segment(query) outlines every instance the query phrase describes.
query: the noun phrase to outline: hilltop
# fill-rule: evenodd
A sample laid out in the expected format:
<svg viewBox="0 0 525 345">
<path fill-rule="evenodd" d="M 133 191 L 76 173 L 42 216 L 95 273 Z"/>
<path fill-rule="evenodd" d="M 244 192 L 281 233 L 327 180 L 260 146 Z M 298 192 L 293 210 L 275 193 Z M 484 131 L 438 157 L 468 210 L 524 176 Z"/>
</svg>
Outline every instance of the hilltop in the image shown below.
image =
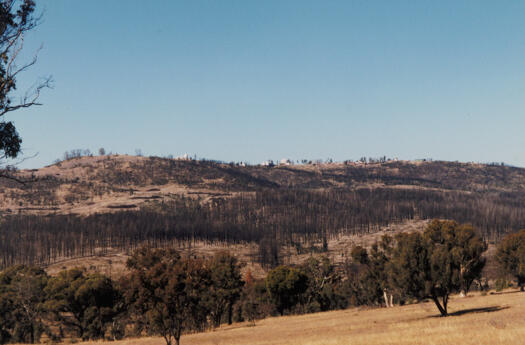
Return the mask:
<svg viewBox="0 0 525 345">
<path fill-rule="evenodd" d="M 415 190 L 497 193 L 524 191 L 525 186 L 525 169 L 506 166 L 437 161 L 392 161 L 368 164 L 357 162 L 264 166 L 260 165 L 248 166 L 210 161 L 187 160 L 121 155 L 84 157 L 69 159 L 40 169 L 20 170 L 16 176 L 33 182 L 22 184 L 4 179 L 0 179 L 0 212 L 7 214 L 87 214 L 110 212 L 126 209 L 137 209 L 151 201 L 160 201 L 179 196 L 198 198 L 205 202 L 263 190 L 348 190 L 389 188 Z"/>
</svg>

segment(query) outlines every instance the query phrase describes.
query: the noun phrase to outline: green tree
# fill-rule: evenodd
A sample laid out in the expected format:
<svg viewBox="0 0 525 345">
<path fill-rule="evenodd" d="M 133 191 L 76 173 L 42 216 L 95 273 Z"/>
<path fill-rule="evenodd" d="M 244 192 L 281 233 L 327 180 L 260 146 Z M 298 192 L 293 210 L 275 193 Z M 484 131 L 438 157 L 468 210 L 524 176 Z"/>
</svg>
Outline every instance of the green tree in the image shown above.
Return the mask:
<svg viewBox="0 0 525 345">
<path fill-rule="evenodd" d="M 395 245 L 392 252 L 392 259 L 389 265 L 390 280 L 392 284 L 401 295 L 421 300 L 430 296 L 431 294 L 441 312 L 442 308 L 436 298 L 440 297 L 439 291 L 434 289 L 434 285 L 431 279 L 430 269 L 431 269 L 429 249 L 420 233 L 402 233 L 395 236 Z"/>
<path fill-rule="evenodd" d="M 318 258 L 312 256 L 305 261 L 301 266 L 302 271 L 305 273 L 308 279 L 308 287 L 305 293 L 305 306 L 308 312 L 325 311 L 340 308 L 345 308 L 347 305 L 347 301 L 340 291 L 341 276 L 338 273 L 334 264 L 325 255 Z"/>
<path fill-rule="evenodd" d="M 460 225 L 455 222 L 446 222 L 445 224 L 441 223 L 446 229 L 444 232 L 448 234 L 444 240 L 450 242 L 451 252 L 453 258 L 459 267 L 459 279 L 460 291 L 463 297 L 468 293 L 473 282 L 481 277 L 482 271 L 486 263 L 486 259 L 482 256 L 488 247 L 478 234 L 475 228 L 468 224 L 464 224 Z M 439 224 L 434 222 L 430 224 Z"/>
<path fill-rule="evenodd" d="M 240 271 L 241 267 L 236 257 L 227 252 L 223 252 L 215 255 L 209 262 L 209 266 L 211 277 L 211 285 L 209 293 L 211 315 L 214 322 L 214 326 L 219 326 L 224 313 L 227 312 L 227 316 L 228 324 L 232 324 L 232 311 L 234 303 L 239 299 L 244 285 Z"/>
<path fill-rule="evenodd" d="M 23 265 L 17 265 L 9 268 L 0 273 L 0 302 L 1 314 L 4 314 L 4 325 L 0 326 L 0 338 L 17 342 L 34 343 L 39 341 L 40 336 L 44 329 L 43 317 L 44 311 L 43 304 L 45 300 L 44 289 L 47 283 L 48 276 L 42 269 Z"/>
<path fill-rule="evenodd" d="M 128 266 L 132 271 L 130 277 L 130 289 L 127 293 L 126 299 L 132 306 L 132 312 L 144 318 L 145 326 L 151 332 L 161 335 L 165 340 L 167 345 L 171 345 L 174 341 L 178 345 L 183 331 L 191 329 L 201 329 L 206 323 L 206 316 L 209 311 L 205 296 L 209 291 L 211 284 L 210 272 L 201 260 L 181 259 L 177 252 L 172 250 L 143 248 L 135 252 L 128 262 Z"/>
<path fill-rule="evenodd" d="M 359 274 L 359 289 L 364 298 L 368 301 L 375 304 L 380 304 L 383 298 L 386 307 L 393 307 L 393 290 L 390 285 L 389 274 L 387 266 L 390 261 L 392 238 L 384 235 L 380 242 L 373 244 L 370 249 L 370 254 L 364 247 L 357 246 L 352 249 L 351 255 L 354 262 L 364 267 Z"/>
<path fill-rule="evenodd" d="M 115 316 L 115 307 L 119 299 L 119 293 L 114 287 L 112 281 L 108 278 L 98 273 L 86 274 L 84 270 L 75 268 L 70 270 L 62 271 L 57 276 L 50 279 L 46 288 L 48 299 L 45 306 L 52 312 L 57 320 L 72 329 L 76 330 L 78 336 L 84 340 L 103 338 L 110 322 Z"/>
<path fill-rule="evenodd" d="M 525 275 L 525 230 L 522 230 L 516 233 L 507 235 L 501 242 L 497 248 L 496 257 L 497 260 L 503 269 L 509 274 L 515 277 L 519 286 L 521 291 L 524 291 Z"/>
<path fill-rule="evenodd" d="M 243 318 L 253 323 L 257 319 L 261 319 L 270 315 L 275 309 L 273 304 L 269 299 L 264 280 L 256 280 L 252 279 L 246 279 L 246 283 L 242 293 L 241 301 L 242 315 Z"/>
<path fill-rule="evenodd" d="M 269 272 L 265 280 L 266 288 L 270 298 L 276 307 L 277 311 L 282 315 L 284 315 L 284 311 L 292 308 L 300 301 L 301 295 L 308 289 L 308 279 L 305 273 L 298 269 L 286 266 L 279 266 Z"/>
<path fill-rule="evenodd" d="M 389 265 L 392 284 L 405 296 L 420 300 L 426 298 L 432 299 L 443 317 L 448 315 L 447 308 L 450 294 L 468 288 L 474 279 L 479 278 L 484 261 L 481 256 L 486 247 L 485 243 L 478 237 L 470 226 L 460 225 L 453 221 L 446 221 L 434 220 L 428 225 L 423 233 L 398 234 L 395 239 L 396 244 L 392 250 L 392 259 Z"/>
<path fill-rule="evenodd" d="M 25 64 L 16 64 L 23 45 L 23 38 L 26 32 L 30 31 L 38 25 L 40 17 L 34 15 L 35 7 L 35 0 L 0 0 L 0 6 L 0 159 L 7 158 L 15 158 L 20 153 L 22 140 L 13 122 L 4 120 L 5 115 L 13 111 L 39 104 L 38 100 L 41 90 L 50 85 L 51 79 L 47 78 L 20 97 L 20 102 L 16 104 L 12 101 L 20 96 L 15 94 L 17 87 L 17 77 L 23 72 L 36 63 L 36 57 L 31 61 Z M 9 173 L 1 172 L 0 176 L 14 178 Z"/>
<path fill-rule="evenodd" d="M 0 294 L 0 344 L 5 344 L 11 340 L 11 333 L 14 327 L 15 322 L 15 318 L 13 314 L 14 308 L 12 300 L 3 294 Z"/>
</svg>

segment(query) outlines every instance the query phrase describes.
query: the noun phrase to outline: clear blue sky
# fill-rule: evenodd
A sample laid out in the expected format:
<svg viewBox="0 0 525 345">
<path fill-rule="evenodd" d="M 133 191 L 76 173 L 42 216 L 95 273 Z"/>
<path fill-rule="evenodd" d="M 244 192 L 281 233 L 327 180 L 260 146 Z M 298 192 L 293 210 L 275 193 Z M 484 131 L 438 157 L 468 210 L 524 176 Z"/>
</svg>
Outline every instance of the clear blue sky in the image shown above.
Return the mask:
<svg viewBox="0 0 525 345">
<path fill-rule="evenodd" d="M 37 65 L 18 80 L 21 91 L 38 77 L 52 74 L 56 86 L 42 95 L 43 106 L 13 113 L 7 118 L 14 121 L 23 137 L 25 154 L 38 156 L 23 163 L 22 167 L 39 167 L 50 163 L 68 149 L 105 147 L 108 152 L 133 153 L 139 147 L 145 155 L 196 154 L 200 157 L 257 163 L 267 159 L 357 159 L 363 156 L 385 156 L 407 159 L 430 157 L 435 159 L 469 161 L 501 161 L 525 167 L 525 1 L 245 1 L 101 1 L 48 0 L 43 2 L 44 23 L 27 38 L 25 51 L 29 56 L 41 43 L 45 45 Z"/>
</svg>

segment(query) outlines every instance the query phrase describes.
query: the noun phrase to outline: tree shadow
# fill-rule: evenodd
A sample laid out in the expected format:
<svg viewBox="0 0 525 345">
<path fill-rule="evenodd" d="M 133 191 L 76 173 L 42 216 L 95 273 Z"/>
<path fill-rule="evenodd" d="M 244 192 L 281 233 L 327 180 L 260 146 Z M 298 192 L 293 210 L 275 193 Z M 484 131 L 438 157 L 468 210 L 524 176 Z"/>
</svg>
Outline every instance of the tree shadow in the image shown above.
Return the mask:
<svg viewBox="0 0 525 345">
<path fill-rule="evenodd" d="M 512 291 L 496 292 L 490 292 L 489 295 L 497 295 L 508 294 L 519 293 L 523 293 L 523 291 L 518 290 L 516 291 Z"/>
<path fill-rule="evenodd" d="M 460 316 L 465 314 L 476 313 L 487 313 L 494 312 L 510 308 L 509 306 L 492 306 L 488 307 L 478 308 L 465 309 L 449 313 L 448 316 Z M 442 316 L 440 315 L 435 315 L 431 316 L 428 317 L 432 318 L 437 318 Z"/>
</svg>

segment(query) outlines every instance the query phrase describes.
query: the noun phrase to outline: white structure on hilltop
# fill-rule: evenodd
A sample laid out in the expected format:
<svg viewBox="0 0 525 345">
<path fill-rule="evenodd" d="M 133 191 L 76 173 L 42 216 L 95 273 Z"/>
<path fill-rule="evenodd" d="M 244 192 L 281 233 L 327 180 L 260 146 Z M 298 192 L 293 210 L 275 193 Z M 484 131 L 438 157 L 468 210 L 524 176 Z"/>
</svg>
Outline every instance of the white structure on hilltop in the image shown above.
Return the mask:
<svg viewBox="0 0 525 345">
<path fill-rule="evenodd" d="M 269 167 L 274 166 L 274 164 L 273 160 L 268 160 L 261 163 L 262 166 L 266 166 Z"/>
<path fill-rule="evenodd" d="M 284 158 L 280 160 L 279 165 L 292 165 L 293 163 L 290 159 Z"/>
<path fill-rule="evenodd" d="M 192 160 L 191 155 L 190 157 L 187 153 L 183 155 L 175 158 L 175 159 L 180 160 Z"/>
</svg>

